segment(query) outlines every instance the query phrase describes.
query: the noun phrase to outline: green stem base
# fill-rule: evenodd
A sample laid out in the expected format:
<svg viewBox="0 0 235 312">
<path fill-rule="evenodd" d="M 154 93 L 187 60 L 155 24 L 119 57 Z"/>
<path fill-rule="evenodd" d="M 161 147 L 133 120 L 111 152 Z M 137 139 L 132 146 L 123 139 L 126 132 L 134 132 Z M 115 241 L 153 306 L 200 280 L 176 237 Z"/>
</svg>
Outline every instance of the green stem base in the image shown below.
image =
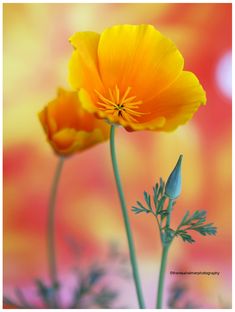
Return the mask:
<svg viewBox="0 0 235 312">
<path fill-rule="evenodd" d="M 156 307 L 157 309 L 161 309 L 162 307 L 163 295 L 164 287 L 165 269 L 166 271 L 167 258 L 168 254 L 169 246 L 164 246 L 162 250 L 162 253 L 161 264 L 159 277 L 158 284 L 157 302 Z"/>
</svg>

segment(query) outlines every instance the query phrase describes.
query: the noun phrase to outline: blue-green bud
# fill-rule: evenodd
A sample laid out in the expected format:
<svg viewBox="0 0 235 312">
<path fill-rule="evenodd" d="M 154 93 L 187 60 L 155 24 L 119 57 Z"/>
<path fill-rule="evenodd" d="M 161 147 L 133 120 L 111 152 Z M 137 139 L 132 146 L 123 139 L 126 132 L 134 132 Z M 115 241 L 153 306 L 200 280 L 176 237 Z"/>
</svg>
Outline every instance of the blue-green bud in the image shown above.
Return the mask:
<svg viewBox="0 0 235 312">
<path fill-rule="evenodd" d="M 166 196 L 167 196 L 171 199 L 175 199 L 180 196 L 182 184 L 181 177 L 181 164 L 183 155 L 180 155 L 180 156 L 174 169 L 170 175 L 166 183 L 165 192 Z"/>
</svg>

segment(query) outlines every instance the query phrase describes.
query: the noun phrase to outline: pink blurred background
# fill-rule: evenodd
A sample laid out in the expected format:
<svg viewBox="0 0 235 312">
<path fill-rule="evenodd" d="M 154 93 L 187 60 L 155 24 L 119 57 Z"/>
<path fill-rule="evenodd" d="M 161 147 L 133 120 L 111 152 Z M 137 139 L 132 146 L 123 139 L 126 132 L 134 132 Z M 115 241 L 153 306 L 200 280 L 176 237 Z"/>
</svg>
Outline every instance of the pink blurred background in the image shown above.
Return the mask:
<svg viewBox="0 0 235 312">
<path fill-rule="evenodd" d="M 142 199 L 143 190 L 150 191 L 159 177 L 167 178 L 180 153 L 184 153 L 183 170 L 183 192 L 174 212 L 175 225 L 187 210 L 204 209 L 208 211 L 208 221 L 214 222 L 218 229 L 217 237 L 204 237 L 194 234 L 197 243 L 190 245 L 176 239 L 170 250 L 166 279 L 165 306 L 169 297 L 168 292 L 174 281 L 182 281 L 187 284 L 190 298 L 201 308 L 216 308 L 231 307 L 231 91 L 231 4 L 4 4 L 4 196 L 4 293 L 14 298 L 14 288 L 19 286 L 30 299 L 34 300 L 33 278 L 38 277 L 47 279 L 46 228 L 47 205 L 50 187 L 57 160 L 46 140 L 37 118 L 37 112 L 54 97 L 58 86 L 69 88 L 67 65 L 72 49 L 67 40 L 74 32 L 88 30 L 100 32 L 106 27 L 116 24 L 152 24 L 164 34 L 173 40 L 185 58 L 185 69 L 193 71 L 199 78 L 207 93 L 207 105 L 199 109 L 192 121 L 172 133 L 150 132 L 129 133 L 119 127 L 117 134 L 117 146 L 120 168 L 135 240 L 141 277 L 148 308 L 154 307 L 161 248 L 157 227 L 150 215 L 135 215 L 129 210 L 137 199 Z M 127 255 L 127 244 L 111 167 L 108 141 L 71 158 L 66 161 L 59 190 L 56 221 L 58 261 L 60 276 L 67 286 L 71 287 L 69 277 L 78 260 L 69 246 L 67 237 L 72 237 L 83 247 L 79 264 L 85 269 L 90 262 L 106 257 L 109 242 L 116 241 L 123 253 Z M 117 277 L 111 277 L 111 286 L 119 291 L 118 304 L 133 308 L 138 307 L 132 281 Z M 177 278 L 169 274 L 170 270 L 213 271 L 221 272 L 219 276 L 192 276 Z"/>
</svg>

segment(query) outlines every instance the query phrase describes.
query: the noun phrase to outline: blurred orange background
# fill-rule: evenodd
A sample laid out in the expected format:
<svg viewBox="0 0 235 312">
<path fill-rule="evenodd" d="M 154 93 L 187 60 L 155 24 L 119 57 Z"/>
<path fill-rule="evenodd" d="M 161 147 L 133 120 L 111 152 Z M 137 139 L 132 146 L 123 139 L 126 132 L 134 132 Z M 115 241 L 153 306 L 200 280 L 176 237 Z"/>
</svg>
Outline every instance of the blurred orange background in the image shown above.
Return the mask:
<svg viewBox="0 0 235 312">
<path fill-rule="evenodd" d="M 129 133 L 119 127 L 116 138 L 119 163 L 137 251 L 140 272 L 148 308 L 154 307 L 161 248 L 157 227 L 150 215 L 134 215 L 129 208 L 141 199 L 144 190 L 151 192 L 152 187 L 159 178 L 167 179 L 179 155 L 184 153 L 183 168 L 183 192 L 175 207 L 173 217 L 175 226 L 187 210 L 204 209 L 208 211 L 208 222 L 214 222 L 218 229 L 217 237 L 202 237 L 193 233 L 197 243 L 190 245 L 177 238 L 171 247 L 166 275 L 165 300 L 166 305 L 170 286 L 179 279 L 169 274 L 170 270 L 211 271 L 221 272 L 219 276 L 185 276 L 180 278 L 188 286 L 190 298 L 202 308 L 218 308 L 231 307 L 231 96 L 231 4 L 114 4 L 4 4 L 4 163 L 4 293 L 14 297 L 14 287 L 19 287 L 34 300 L 33 279 L 38 276 L 47 279 L 46 228 L 47 206 L 51 182 L 58 161 L 47 142 L 36 113 L 50 100 L 55 97 L 57 86 L 68 88 L 68 61 L 73 50 L 67 39 L 75 32 L 88 30 L 100 32 L 106 27 L 116 24 L 152 24 L 165 35 L 173 40 L 185 58 L 185 69 L 195 72 L 207 93 L 207 105 L 199 110 L 188 124 L 171 133 L 151 132 L 141 132 Z M 127 243 L 111 166 L 108 141 L 73 157 L 66 161 L 59 189 L 56 220 L 58 264 L 60 277 L 65 278 L 78 261 L 68 244 L 68 238 L 72 236 L 82 247 L 82 266 L 105 256 L 110 242 L 116 241 L 124 253 L 128 254 Z M 119 304 L 133 308 L 138 307 L 132 280 L 112 279 L 112 287 L 119 289 Z"/>
</svg>

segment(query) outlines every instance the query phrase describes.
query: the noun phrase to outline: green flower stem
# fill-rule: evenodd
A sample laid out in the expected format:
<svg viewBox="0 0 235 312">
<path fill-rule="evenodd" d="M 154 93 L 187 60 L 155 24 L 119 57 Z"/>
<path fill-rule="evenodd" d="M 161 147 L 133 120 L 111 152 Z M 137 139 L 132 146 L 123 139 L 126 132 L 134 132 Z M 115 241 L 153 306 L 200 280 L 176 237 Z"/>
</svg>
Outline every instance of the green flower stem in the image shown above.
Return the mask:
<svg viewBox="0 0 235 312">
<path fill-rule="evenodd" d="M 134 246 L 130 224 L 126 205 L 120 177 L 118 167 L 116 156 L 115 147 L 115 125 L 111 125 L 110 134 L 110 144 L 111 156 L 114 174 L 117 188 L 121 205 L 124 222 L 125 226 L 129 249 L 131 265 L 132 265 L 132 271 L 135 284 L 136 290 L 139 306 L 139 308 L 144 309 L 145 307 L 140 281 L 137 264 L 136 259 Z"/>
<path fill-rule="evenodd" d="M 64 158 L 61 157 L 58 162 L 53 179 L 52 184 L 49 202 L 48 215 L 47 235 L 48 243 L 48 252 L 49 270 L 49 274 L 51 282 L 51 286 L 54 290 L 52 293 L 52 303 L 54 308 L 58 308 L 58 296 L 56 295 L 56 291 L 58 287 L 57 266 L 56 262 L 55 239 L 55 208 L 58 186 L 63 166 L 64 162 Z"/>
<path fill-rule="evenodd" d="M 168 227 L 169 229 L 170 225 L 170 221 L 171 215 L 173 204 L 174 203 L 173 199 L 169 199 L 169 201 L 167 209 L 168 213 L 166 223 L 166 227 Z"/>
<path fill-rule="evenodd" d="M 164 283 L 165 275 L 167 260 L 168 252 L 171 242 L 173 238 L 167 243 L 166 243 L 162 241 L 163 248 L 162 246 L 162 253 L 160 271 L 158 283 L 157 302 L 156 307 L 157 309 L 161 309 L 162 307 L 163 296 L 164 288 Z M 169 199 L 169 201 L 167 209 L 168 213 L 166 221 L 166 228 L 169 228 L 170 226 L 170 221 L 173 204 L 173 199 Z"/>
<path fill-rule="evenodd" d="M 163 294 L 164 288 L 164 284 L 165 272 L 166 268 L 167 258 L 169 247 L 168 245 L 167 245 L 163 247 L 162 252 L 161 264 L 159 278 L 158 285 L 157 302 L 156 308 L 159 309 L 163 308 L 162 307 Z"/>
</svg>

